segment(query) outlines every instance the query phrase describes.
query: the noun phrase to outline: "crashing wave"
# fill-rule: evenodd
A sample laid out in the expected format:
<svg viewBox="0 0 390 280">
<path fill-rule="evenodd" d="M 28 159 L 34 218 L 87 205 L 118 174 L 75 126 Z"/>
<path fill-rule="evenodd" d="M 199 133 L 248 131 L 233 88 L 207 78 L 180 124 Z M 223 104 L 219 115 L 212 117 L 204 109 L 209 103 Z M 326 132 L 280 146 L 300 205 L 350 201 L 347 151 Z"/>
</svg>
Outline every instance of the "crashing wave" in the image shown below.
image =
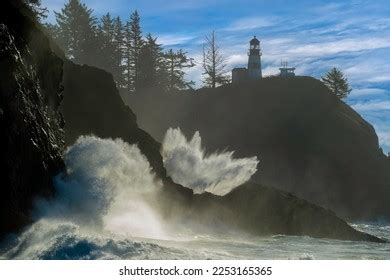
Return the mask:
<svg viewBox="0 0 390 280">
<path fill-rule="evenodd" d="M 176 182 L 184 186 L 192 188 L 195 193 L 209 192 L 218 195 L 225 195 L 235 188 L 248 181 L 257 170 L 258 161 L 256 157 L 245 158 L 237 159 L 233 158 L 234 152 L 224 152 L 207 155 L 201 145 L 201 138 L 199 132 L 195 132 L 191 140 L 188 141 L 179 128 L 175 129 L 170 128 L 167 131 L 163 141 L 162 152 L 165 167 L 169 176 Z"/>
<path fill-rule="evenodd" d="M 13 259 L 112 259 L 180 258 L 192 256 L 193 252 L 179 250 L 146 242 L 135 242 L 137 238 L 159 240 L 166 240 L 176 236 L 173 228 L 162 217 L 157 206 L 162 183 L 155 176 L 148 161 L 136 145 L 130 145 L 120 139 L 103 139 L 93 136 L 82 136 L 64 154 L 66 172 L 57 176 L 54 180 L 56 192 L 55 198 L 48 200 L 42 199 L 38 200 L 33 214 L 35 222 L 20 234 L 11 236 L 0 245 L 0 258 Z M 194 182 L 194 176 L 199 176 L 199 184 L 190 184 L 197 191 L 210 191 L 222 195 L 247 180 L 256 171 L 257 159 L 232 159 L 232 153 L 215 154 L 205 158 L 201 145 L 199 134 L 195 134 L 191 142 L 187 142 L 179 130 L 169 130 L 164 144 L 165 152 L 165 163 L 170 158 L 172 164 L 187 161 L 187 166 L 183 166 L 181 177 L 187 182 Z M 198 162 L 192 166 L 188 162 L 198 156 Z M 185 168 L 195 168 L 195 173 L 185 172 Z M 178 175 L 181 169 L 176 169 L 174 175 Z M 182 152 L 180 157 L 180 149 L 189 149 Z M 204 172 L 204 176 L 200 176 Z"/>
</svg>

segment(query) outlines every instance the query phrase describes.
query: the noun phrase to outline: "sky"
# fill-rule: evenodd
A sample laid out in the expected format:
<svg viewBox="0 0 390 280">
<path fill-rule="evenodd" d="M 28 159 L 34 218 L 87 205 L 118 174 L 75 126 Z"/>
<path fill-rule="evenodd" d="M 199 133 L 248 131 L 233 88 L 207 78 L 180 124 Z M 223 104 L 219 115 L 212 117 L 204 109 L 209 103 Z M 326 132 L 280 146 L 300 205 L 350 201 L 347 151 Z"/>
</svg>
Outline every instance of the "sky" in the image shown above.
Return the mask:
<svg viewBox="0 0 390 280">
<path fill-rule="evenodd" d="M 201 51 L 205 35 L 215 30 L 218 43 L 227 62 L 227 69 L 246 66 L 249 41 L 255 34 L 261 41 L 263 75 L 277 74 L 281 60 L 287 60 L 290 66 L 296 67 L 296 74 L 319 78 L 332 67 L 340 68 L 348 78 L 353 89 L 350 95 L 345 101 L 350 105 L 375 127 L 381 146 L 386 154 L 390 151 L 390 9 L 389 0 L 350 0 L 342 1 L 308 0 L 241 0 L 237 1 L 225 0 L 113 0 L 109 1 L 95 0 L 81 0 L 89 7 L 93 9 L 97 18 L 108 12 L 114 16 L 120 16 L 124 21 L 128 20 L 130 13 L 136 9 L 140 14 L 143 33 L 152 33 L 165 48 L 183 49 L 197 61 L 201 61 Z M 51 11 L 46 21 L 55 22 L 53 11 L 59 11 L 67 0 L 42 0 L 43 5 Z M 200 87 L 202 69 L 198 66 L 190 69 L 187 74 L 188 79 L 193 79 Z"/>
</svg>

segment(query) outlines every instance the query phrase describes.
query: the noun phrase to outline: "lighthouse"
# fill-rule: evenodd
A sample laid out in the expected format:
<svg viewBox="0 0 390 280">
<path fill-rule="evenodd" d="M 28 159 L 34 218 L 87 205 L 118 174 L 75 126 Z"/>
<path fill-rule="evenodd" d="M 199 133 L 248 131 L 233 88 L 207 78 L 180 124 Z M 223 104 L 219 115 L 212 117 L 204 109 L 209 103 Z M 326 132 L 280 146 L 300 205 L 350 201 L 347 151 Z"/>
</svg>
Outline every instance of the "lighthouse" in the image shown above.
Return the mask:
<svg viewBox="0 0 390 280">
<path fill-rule="evenodd" d="M 245 83 L 249 81 L 258 80 L 262 78 L 262 73 L 261 60 L 262 52 L 260 46 L 260 41 L 254 36 L 250 41 L 250 47 L 248 53 L 248 64 L 247 68 L 241 67 L 232 69 L 232 83 L 235 84 Z M 282 61 L 280 71 L 280 77 L 295 77 L 295 67 L 288 67 L 287 61 Z"/>
<path fill-rule="evenodd" d="M 236 68 L 232 69 L 232 83 L 244 83 L 250 80 L 257 80 L 262 78 L 261 59 L 261 55 L 262 55 L 260 47 L 260 42 L 255 36 L 250 42 L 250 47 L 248 53 L 248 68 Z"/>
<path fill-rule="evenodd" d="M 250 46 L 248 54 L 248 69 L 247 67 L 248 74 L 248 78 L 252 80 L 256 80 L 262 78 L 261 59 L 261 55 L 262 55 L 260 47 L 260 41 L 254 35 L 254 37 L 250 42 Z"/>
</svg>

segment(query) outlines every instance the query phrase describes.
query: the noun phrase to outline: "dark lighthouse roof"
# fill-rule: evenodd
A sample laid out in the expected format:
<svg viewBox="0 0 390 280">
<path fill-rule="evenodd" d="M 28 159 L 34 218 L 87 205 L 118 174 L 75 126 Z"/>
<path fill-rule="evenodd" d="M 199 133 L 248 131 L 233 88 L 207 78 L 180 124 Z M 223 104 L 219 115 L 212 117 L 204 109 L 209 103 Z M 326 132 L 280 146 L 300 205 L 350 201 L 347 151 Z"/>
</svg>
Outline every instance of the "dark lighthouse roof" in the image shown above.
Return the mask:
<svg viewBox="0 0 390 280">
<path fill-rule="evenodd" d="M 259 45 L 260 42 L 256 37 L 255 35 L 254 38 L 250 41 L 250 45 Z"/>
</svg>

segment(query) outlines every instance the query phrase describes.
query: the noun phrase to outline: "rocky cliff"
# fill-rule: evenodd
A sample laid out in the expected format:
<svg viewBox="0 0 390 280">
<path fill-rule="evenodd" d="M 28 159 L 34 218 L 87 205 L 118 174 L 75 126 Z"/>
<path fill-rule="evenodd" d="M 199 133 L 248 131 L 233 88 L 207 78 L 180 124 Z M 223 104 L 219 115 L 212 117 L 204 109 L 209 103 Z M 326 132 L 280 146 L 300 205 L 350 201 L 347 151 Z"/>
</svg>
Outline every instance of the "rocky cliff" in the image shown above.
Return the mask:
<svg viewBox="0 0 390 280">
<path fill-rule="evenodd" d="M 67 145 L 72 145 L 77 138 L 81 135 L 93 134 L 102 138 L 121 138 L 125 141 L 132 144 L 137 144 L 143 153 L 148 159 L 155 173 L 160 177 L 165 178 L 166 174 L 160 153 L 160 144 L 156 141 L 147 133 L 139 128 L 136 121 L 136 116 L 126 104 L 122 101 L 111 74 L 103 70 L 85 65 L 78 65 L 66 60 L 64 67 L 64 75 L 63 79 L 64 91 L 64 99 L 61 105 L 61 110 L 66 121 L 65 128 L 65 141 Z"/>
<path fill-rule="evenodd" d="M 198 130 L 208 151 L 227 149 L 236 151 L 238 157 L 256 156 L 260 159 L 259 171 L 253 177 L 254 181 L 290 192 L 309 201 L 334 211 L 343 218 L 352 219 L 374 219 L 382 217 L 390 218 L 390 163 L 379 147 L 378 140 L 373 127 L 345 103 L 334 97 L 320 81 L 309 77 L 283 78 L 276 77 L 263 79 L 253 84 L 229 85 L 214 89 L 202 89 L 197 91 L 164 93 L 152 89 L 132 95 L 123 94 L 124 98 L 137 114 L 139 125 L 160 141 L 169 127 L 179 127 L 189 136 Z"/>
<path fill-rule="evenodd" d="M 62 76 L 62 60 L 52 53 L 47 39 L 36 27 L 36 23 L 27 16 L 20 13 L 23 7 L 5 0 L 1 5 L 0 14 L 0 71 L 1 75 L 0 86 L 0 141 L 1 151 L 0 166 L 2 173 L 0 192 L 0 238 L 4 233 L 18 229 L 30 220 L 29 212 L 32 207 L 33 200 L 37 195 L 46 196 L 52 194 L 52 177 L 60 171 L 63 166 L 62 158 L 63 140 L 63 120 L 57 109 L 62 97 L 60 84 Z"/>
<path fill-rule="evenodd" d="M 246 183 L 224 196 L 217 196 L 209 193 L 197 194 L 188 199 L 177 195 L 172 200 L 172 195 L 164 191 L 160 194 L 161 211 L 169 222 L 173 220 L 179 229 L 184 228 L 204 229 L 207 234 L 211 228 L 215 234 L 246 234 L 258 236 L 280 234 L 301 236 L 302 235 L 320 238 L 327 238 L 345 240 L 380 242 L 384 241 L 368 234 L 355 230 L 331 211 L 315 205 L 286 192 L 252 183 Z"/>
<path fill-rule="evenodd" d="M 213 228 L 215 224 L 219 224 L 221 228 L 226 227 L 235 231 L 242 231 L 256 235 L 277 234 L 308 235 L 315 237 L 323 237 L 356 240 L 381 241 L 373 237 L 356 231 L 332 212 L 307 202 L 288 193 L 254 184 L 246 184 L 224 197 L 217 196 L 206 193 L 201 195 L 194 195 L 191 190 L 176 184 L 167 176 L 160 153 L 160 143 L 156 142 L 150 135 L 138 127 L 136 118 L 131 109 L 124 104 L 110 74 L 102 70 L 93 67 L 76 65 L 67 61 L 64 68 L 64 100 L 61 107 L 66 122 L 65 129 L 66 144 L 71 145 L 80 135 L 93 134 L 102 137 L 121 138 L 131 144 L 137 144 L 148 159 L 155 173 L 164 183 L 164 188 L 159 196 L 160 200 L 158 204 L 167 221 L 172 221 L 180 227 L 195 223 L 201 227 L 208 227 Z"/>
</svg>

